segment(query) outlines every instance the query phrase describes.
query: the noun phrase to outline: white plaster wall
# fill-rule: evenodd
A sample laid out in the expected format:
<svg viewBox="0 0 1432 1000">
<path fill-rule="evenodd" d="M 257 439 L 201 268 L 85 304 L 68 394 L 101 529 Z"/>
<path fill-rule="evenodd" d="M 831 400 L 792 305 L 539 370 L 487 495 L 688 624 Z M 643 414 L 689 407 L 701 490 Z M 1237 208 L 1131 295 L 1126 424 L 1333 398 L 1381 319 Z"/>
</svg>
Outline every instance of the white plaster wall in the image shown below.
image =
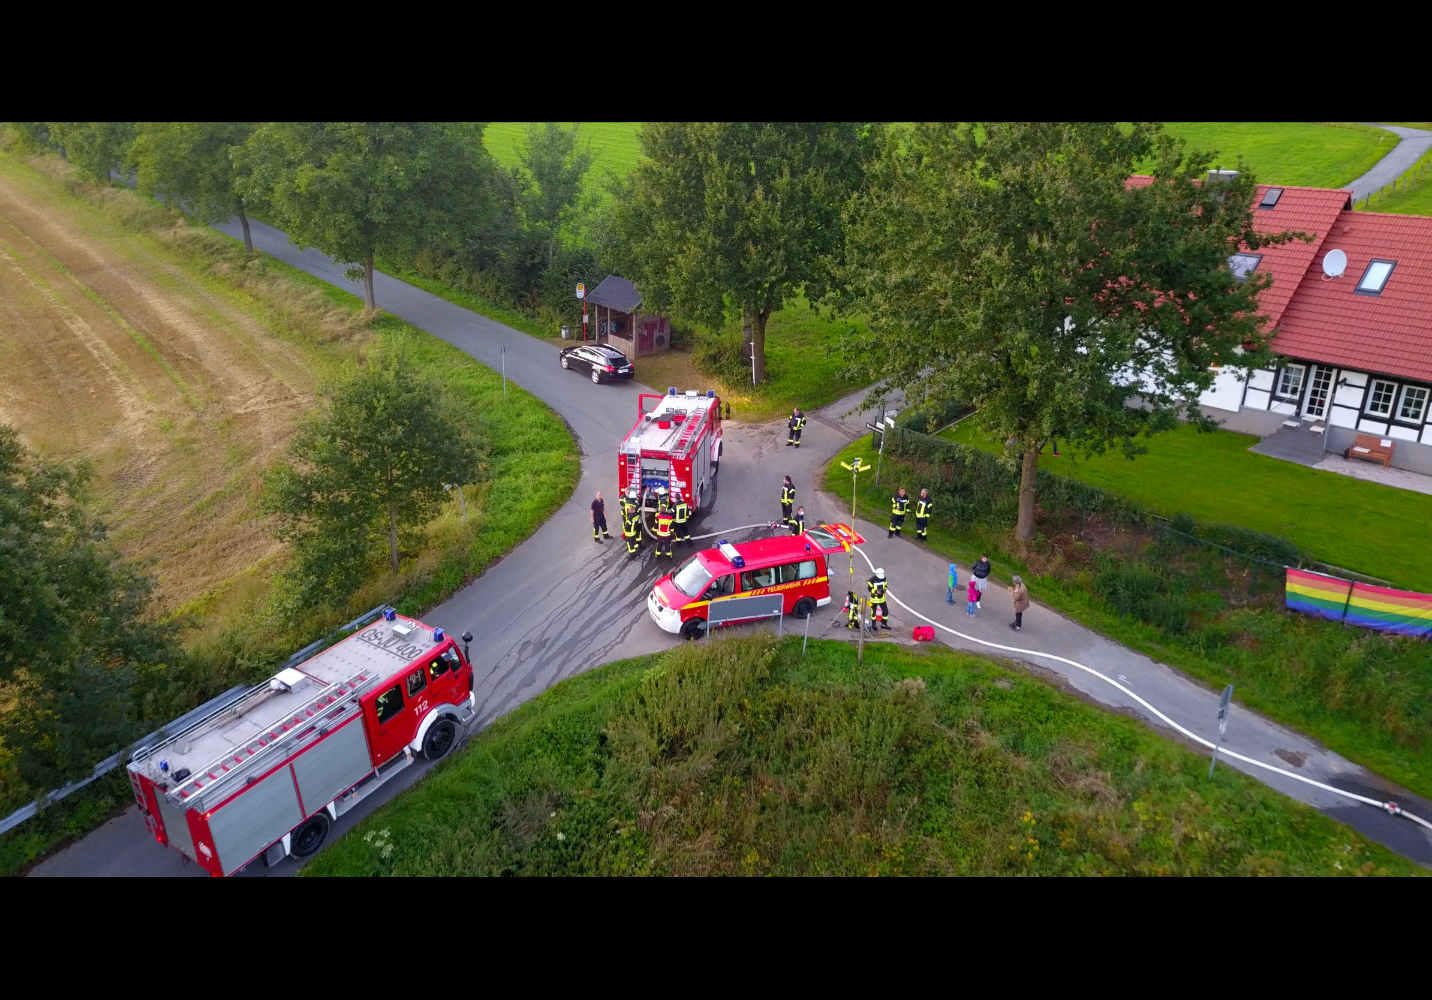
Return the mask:
<svg viewBox="0 0 1432 1000">
<path fill-rule="evenodd" d="M 1244 373 L 1240 370 L 1225 366 L 1217 370 L 1212 385 L 1199 396 L 1200 406 L 1211 406 L 1237 413 L 1241 406 L 1244 387 Z"/>
<path fill-rule="evenodd" d="M 1267 410 L 1270 397 L 1269 390 L 1253 388 L 1250 382 L 1244 401 L 1244 409 Z"/>
</svg>

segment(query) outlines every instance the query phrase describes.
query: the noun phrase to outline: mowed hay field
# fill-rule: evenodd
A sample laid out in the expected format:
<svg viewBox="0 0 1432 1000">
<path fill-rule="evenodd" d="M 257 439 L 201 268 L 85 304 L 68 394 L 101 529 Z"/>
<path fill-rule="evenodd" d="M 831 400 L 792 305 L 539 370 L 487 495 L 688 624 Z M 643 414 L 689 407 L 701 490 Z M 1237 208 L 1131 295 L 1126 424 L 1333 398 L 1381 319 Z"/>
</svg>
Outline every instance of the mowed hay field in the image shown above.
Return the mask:
<svg viewBox="0 0 1432 1000">
<path fill-rule="evenodd" d="M 17 427 L 28 445 L 49 459 L 86 459 L 96 468 L 95 493 L 112 536 L 127 555 L 151 562 L 159 578 L 158 610 L 172 609 L 273 555 L 279 547 L 250 509 L 261 473 L 292 435 L 297 415 L 315 405 L 318 374 L 335 362 L 333 350 L 278 336 L 259 308 L 238 291 L 185 267 L 165 246 L 127 228 L 99 208 L 66 192 L 62 179 L 11 156 L 0 156 L 0 399 L 0 418 Z"/>
</svg>

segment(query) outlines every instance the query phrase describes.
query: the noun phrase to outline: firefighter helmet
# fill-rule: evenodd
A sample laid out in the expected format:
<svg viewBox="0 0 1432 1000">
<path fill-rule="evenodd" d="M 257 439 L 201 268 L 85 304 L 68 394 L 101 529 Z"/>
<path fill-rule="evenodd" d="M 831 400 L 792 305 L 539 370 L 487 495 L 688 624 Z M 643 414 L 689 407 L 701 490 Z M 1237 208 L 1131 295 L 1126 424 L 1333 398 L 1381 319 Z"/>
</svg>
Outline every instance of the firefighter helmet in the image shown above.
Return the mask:
<svg viewBox="0 0 1432 1000">
<path fill-rule="evenodd" d="M 875 577 L 880 580 L 884 580 L 886 576 L 885 572 L 883 568 L 877 568 L 875 571 Z"/>
</svg>

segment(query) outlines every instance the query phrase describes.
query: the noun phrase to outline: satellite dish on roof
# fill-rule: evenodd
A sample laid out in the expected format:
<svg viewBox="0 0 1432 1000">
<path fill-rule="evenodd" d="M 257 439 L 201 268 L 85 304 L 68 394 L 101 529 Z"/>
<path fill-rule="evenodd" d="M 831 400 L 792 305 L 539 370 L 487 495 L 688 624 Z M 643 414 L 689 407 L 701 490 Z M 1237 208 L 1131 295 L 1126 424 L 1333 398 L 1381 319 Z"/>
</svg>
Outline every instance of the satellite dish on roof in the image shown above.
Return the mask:
<svg viewBox="0 0 1432 1000">
<path fill-rule="evenodd" d="M 1347 255 L 1341 249 L 1333 249 L 1326 254 L 1321 265 L 1325 275 L 1330 278 L 1342 277 L 1347 265 Z"/>
</svg>

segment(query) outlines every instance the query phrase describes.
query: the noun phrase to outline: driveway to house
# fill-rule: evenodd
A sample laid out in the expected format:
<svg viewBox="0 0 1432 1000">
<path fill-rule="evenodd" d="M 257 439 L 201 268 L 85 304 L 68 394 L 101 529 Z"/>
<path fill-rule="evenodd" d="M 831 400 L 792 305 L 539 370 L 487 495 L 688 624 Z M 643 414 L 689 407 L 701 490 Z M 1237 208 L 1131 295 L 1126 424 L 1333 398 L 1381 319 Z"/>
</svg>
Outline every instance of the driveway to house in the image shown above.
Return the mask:
<svg viewBox="0 0 1432 1000">
<path fill-rule="evenodd" d="M 376 276 L 378 305 L 492 366 L 501 367 L 504 346 L 508 377 L 552 406 L 569 423 L 581 446 L 583 475 L 574 497 L 530 537 L 478 579 L 423 617 L 457 635 L 470 628 L 482 726 L 569 676 L 610 661 L 662 650 L 680 641 L 657 628 L 645 611 L 645 595 L 671 562 L 656 563 L 648 549 L 631 562 L 616 539 L 599 546 L 591 541 L 588 504 L 599 488 L 614 506 L 617 445 L 636 420 L 638 385 L 598 386 L 560 367 L 553 347 L 381 273 Z M 1191 731 L 1215 738 L 1218 694 L 1041 606 L 1032 607 L 1018 636 L 1008 630 L 1009 595 L 992 587 L 980 616 L 974 622 L 943 603 L 946 562 L 909 540 L 885 540 L 882 526 L 858 521 L 868 558 L 890 574 L 894 624 L 904 633 L 923 621 L 899 605 L 975 638 L 1068 657 L 1115 678 Z M 849 521 L 848 500 L 816 491 L 830 456 L 862 433 L 874 415 L 860 410 L 861 392 L 811 414 L 801 449 L 786 447 L 784 423 L 726 425 L 718 501 L 693 532 L 738 540 L 770 532 L 763 525 L 778 517 L 781 477 L 791 474 L 809 521 Z M 1235 705 L 1225 745 L 1232 751 L 1381 799 L 1393 796 L 1423 816 L 1432 816 L 1432 806 L 1308 740 Z M 178 853 L 154 844 L 135 808 L 34 868 L 35 875 L 199 875 Z M 1353 826 L 1367 836 L 1423 863 L 1432 864 L 1432 842 L 1414 824 L 1243 764 L 1258 779 Z M 1035 664 L 1090 700 L 1136 717 L 1179 739 L 1127 695 L 1075 668 L 1031 653 L 1008 653 L 937 630 L 942 640 L 959 649 L 1002 655 Z M 254 223 L 255 247 L 349 291 L 357 291 L 340 266 L 313 250 L 298 252 L 277 229 Z M 426 767 L 413 767 L 335 825 L 335 837 L 420 777 Z M 832 559 L 832 595 L 869 576 L 872 568 L 857 554 L 849 568 Z M 830 606 L 811 619 L 811 636 L 846 637 Z M 251 875 L 291 875 L 298 865 L 286 863 L 271 871 L 252 865 Z"/>
<path fill-rule="evenodd" d="M 1379 127 L 1398 135 L 1401 141 L 1370 170 L 1349 185 L 1352 191 L 1354 202 L 1364 199 L 1370 194 L 1391 183 L 1410 167 L 1432 147 L 1432 131 L 1410 128 L 1402 126 L 1379 125 Z"/>
</svg>

